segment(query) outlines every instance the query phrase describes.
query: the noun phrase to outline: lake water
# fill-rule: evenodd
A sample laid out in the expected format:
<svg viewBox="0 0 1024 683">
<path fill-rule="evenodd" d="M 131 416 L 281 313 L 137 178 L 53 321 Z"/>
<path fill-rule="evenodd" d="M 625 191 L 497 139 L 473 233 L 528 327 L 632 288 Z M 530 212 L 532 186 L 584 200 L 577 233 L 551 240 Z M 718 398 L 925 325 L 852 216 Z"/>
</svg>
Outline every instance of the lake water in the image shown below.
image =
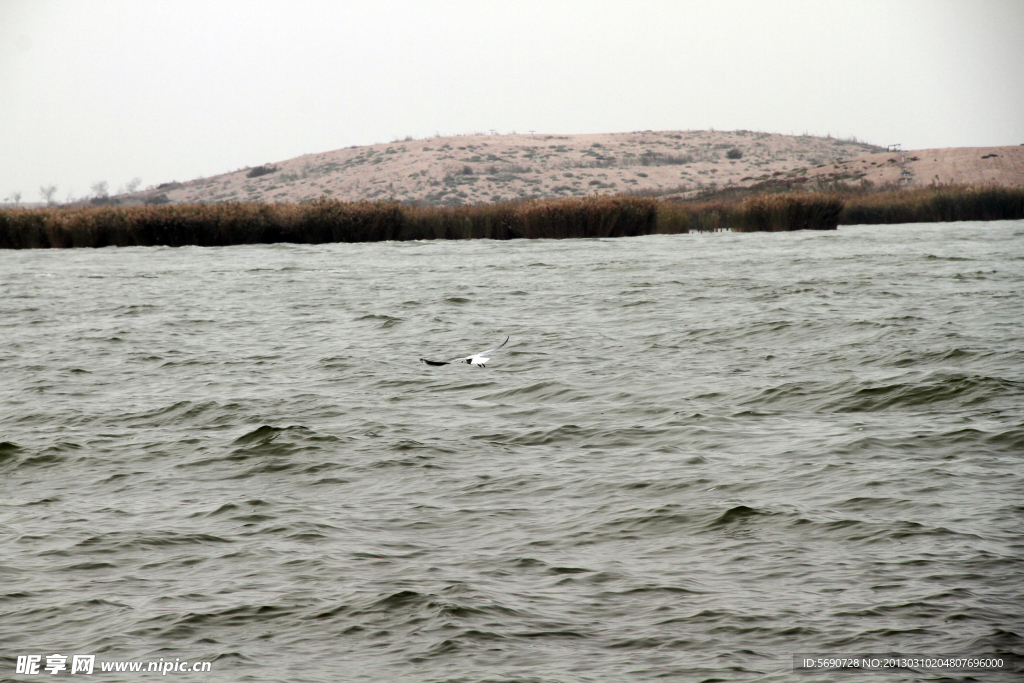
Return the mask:
<svg viewBox="0 0 1024 683">
<path fill-rule="evenodd" d="M 1024 220 L 1007 222 L 843 227 L 837 232 L 686 235 L 563 241 L 485 241 L 0 252 L 0 680 L 32 680 L 69 677 L 74 653 L 114 660 L 211 662 L 210 672 L 171 675 L 205 681 L 855 681 L 857 673 L 793 671 L 793 653 L 1024 655 Z M 870 680 L 1020 680 L 1018 671 L 967 674 L 906 669 L 871 675 Z M 423 365 L 418 358 L 449 359 L 494 346 L 512 337 L 485 368 Z M 17 675 L 18 656 L 68 655 L 68 671 Z M 146 675 L 124 673 L 103 680 L 138 680 Z"/>
</svg>

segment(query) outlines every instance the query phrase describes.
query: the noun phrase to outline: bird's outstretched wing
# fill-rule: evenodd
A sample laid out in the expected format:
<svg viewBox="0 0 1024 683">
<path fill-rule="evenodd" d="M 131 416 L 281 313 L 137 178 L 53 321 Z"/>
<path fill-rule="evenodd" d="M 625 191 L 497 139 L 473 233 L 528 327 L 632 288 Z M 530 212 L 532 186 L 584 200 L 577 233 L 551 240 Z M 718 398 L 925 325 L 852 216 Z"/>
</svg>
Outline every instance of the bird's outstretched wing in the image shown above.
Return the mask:
<svg viewBox="0 0 1024 683">
<path fill-rule="evenodd" d="M 439 366 L 456 363 L 472 358 L 472 356 L 467 356 L 454 359 L 447 361 L 434 361 L 420 357 L 420 361 L 433 366 Z"/>
<path fill-rule="evenodd" d="M 420 361 L 431 366 L 440 366 L 448 364 L 458 363 L 462 361 L 469 360 L 475 357 L 484 356 L 500 349 L 508 343 L 510 337 L 508 335 L 505 341 L 497 347 L 475 354 L 463 357 L 453 359 L 449 361 L 432 361 L 424 358 L 420 358 Z"/>
<path fill-rule="evenodd" d="M 468 357 L 467 358 L 475 356 L 483 356 L 494 352 L 506 345 L 510 337 L 508 335 L 506 339 L 502 344 L 497 347 L 483 351 Z"/>
</svg>

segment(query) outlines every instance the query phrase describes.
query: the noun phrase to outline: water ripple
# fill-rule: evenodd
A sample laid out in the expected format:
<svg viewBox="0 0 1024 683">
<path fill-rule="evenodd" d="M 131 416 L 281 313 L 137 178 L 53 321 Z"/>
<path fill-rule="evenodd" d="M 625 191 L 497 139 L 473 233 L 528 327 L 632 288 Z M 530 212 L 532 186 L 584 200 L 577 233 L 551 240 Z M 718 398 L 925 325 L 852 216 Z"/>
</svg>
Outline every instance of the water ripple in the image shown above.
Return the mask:
<svg viewBox="0 0 1024 683">
<path fill-rule="evenodd" d="M 829 234 L 681 235 L 608 240 L 439 242 L 10 252 L 0 254 L 4 294 L 0 303 L 0 628 L 0 677 L 10 677 L 18 654 L 95 653 L 100 660 L 184 659 L 213 662 L 213 681 L 790 681 L 792 652 L 1015 654 L 1024 659 L 1024 601 L 1017 578 L 1024 572 L 1024 372 L 1024 232 L 1017 223 L 852 227 Z M 507 336 L 512 340 L 485 368 L 422 365 L 419 356 L 451 358 Z M 952 680 L 961 678 L 902 671 L 891 680 Z M 984 674 L 984 680 L 1016 681 L 1021 671 Z M 836 680 L 832 674 L 806 673 L 806 681 Z"/>
</svg>

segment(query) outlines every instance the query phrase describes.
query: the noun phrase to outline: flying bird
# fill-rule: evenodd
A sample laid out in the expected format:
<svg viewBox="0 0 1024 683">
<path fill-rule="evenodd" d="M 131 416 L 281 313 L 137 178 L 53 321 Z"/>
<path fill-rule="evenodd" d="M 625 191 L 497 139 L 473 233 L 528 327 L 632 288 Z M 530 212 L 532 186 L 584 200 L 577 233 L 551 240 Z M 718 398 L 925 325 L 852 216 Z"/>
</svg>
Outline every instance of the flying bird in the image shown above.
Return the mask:
<svg viewBox="0 0 1024 683">
<path fill-rule="evenodd" d="M 497 351 L 507 344 L 509 338 L 508 335 L 506 339 L 502 344 L 497 347 L 464 357 L 454 359 L 450 361 L 433 361 L 420 357 L 420 361 L 432 366 L 439 366 L 456 363 L 464 363 L 479 367 L 486 367 L 486 363 L 491 359 L 487 355 Z"/>
</svg>

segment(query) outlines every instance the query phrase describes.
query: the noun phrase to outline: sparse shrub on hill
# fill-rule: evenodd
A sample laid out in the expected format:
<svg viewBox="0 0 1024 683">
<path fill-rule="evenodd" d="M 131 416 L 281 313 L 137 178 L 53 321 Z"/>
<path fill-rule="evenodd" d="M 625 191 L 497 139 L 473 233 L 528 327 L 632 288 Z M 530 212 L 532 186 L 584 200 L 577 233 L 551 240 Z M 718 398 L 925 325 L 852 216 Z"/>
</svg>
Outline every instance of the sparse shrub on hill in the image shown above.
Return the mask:
<svg viewBox="0 0 1024 683">
<path fill-rule="evenodd" d="M 737 160 L 742 158 L 743 152 L 737 148 L 733 147 L 727 151 L 726 155 L 728 159 Z"/>
<path fill-rule="evenodd" d="M 636 157 L 641 166 L 653 166 L 684 165 L 694 163 L 694 157 L 690 154 L 685 154 L 677 155 L 652 152 L 646 152 Z"/>
<path fill-rule="evenodd" d="M 255 167 L 249 170 L 246 175 L 247 178 L 254 178 L 274 173 L 279 170 L 277 166 L 266 164 L 261 166 Z"/>
</svg>

